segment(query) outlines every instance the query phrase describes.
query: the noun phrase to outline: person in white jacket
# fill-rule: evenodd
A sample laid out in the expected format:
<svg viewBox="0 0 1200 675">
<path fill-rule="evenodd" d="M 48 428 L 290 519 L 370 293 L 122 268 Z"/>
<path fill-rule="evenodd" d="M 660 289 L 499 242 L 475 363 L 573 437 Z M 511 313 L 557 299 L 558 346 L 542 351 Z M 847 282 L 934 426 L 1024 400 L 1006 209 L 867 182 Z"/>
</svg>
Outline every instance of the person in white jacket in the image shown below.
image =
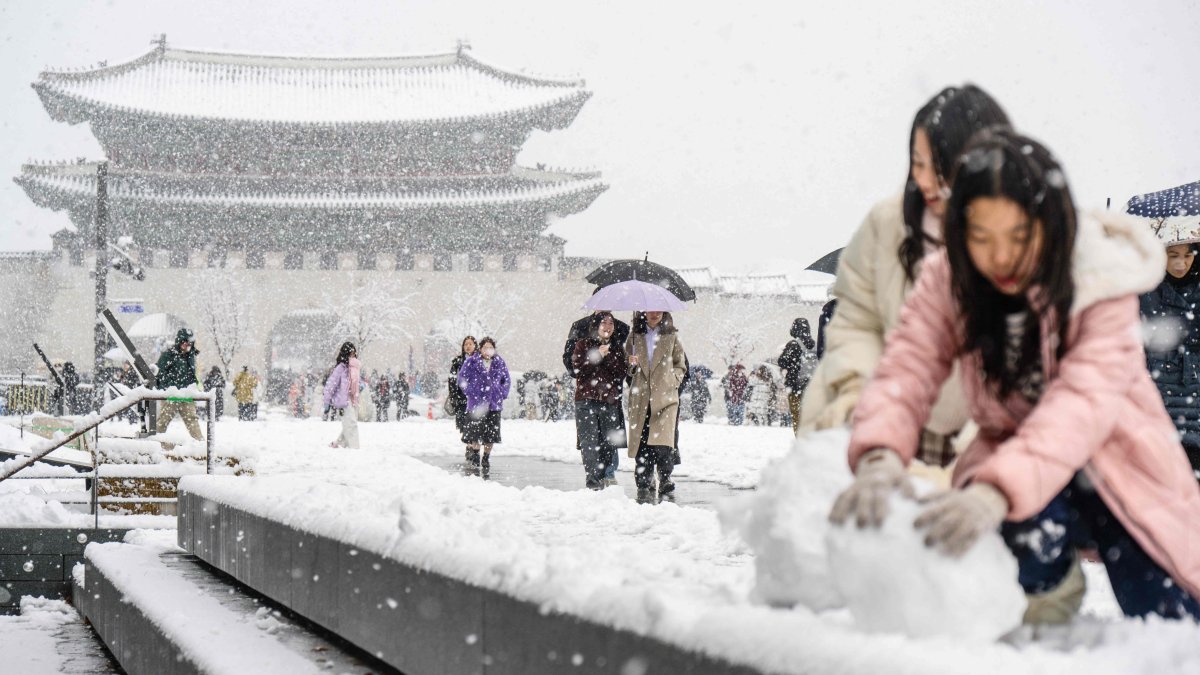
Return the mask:
<svg viewBox="0 0 1200 675">
<path fill-rule="evenodd" d="M 949 194 L 947 174 L 973 134 L 991 126 L 1009 126 L 1007 115 L 993 98 L 975 85 L 945 88 L 918 110 L 909 137 L 910 166 L 905 191 L 875 205 L 841 254 L 833 294 L 839 303 L 826 331 L 826 349 L 803 398 L 800 429 L 825 429 L 848 424 L 861 391 L 882 356 L 885 337 L 896 324 L 900 311 L 920 272 L 921 258 L 941 246 L 941 224 Z M 945 467 L 954 460 L 954 439 L 969 420 L 956 371 L 946 383 L 921 438 L 919 459 L 930 466 Z"/>
</svg>

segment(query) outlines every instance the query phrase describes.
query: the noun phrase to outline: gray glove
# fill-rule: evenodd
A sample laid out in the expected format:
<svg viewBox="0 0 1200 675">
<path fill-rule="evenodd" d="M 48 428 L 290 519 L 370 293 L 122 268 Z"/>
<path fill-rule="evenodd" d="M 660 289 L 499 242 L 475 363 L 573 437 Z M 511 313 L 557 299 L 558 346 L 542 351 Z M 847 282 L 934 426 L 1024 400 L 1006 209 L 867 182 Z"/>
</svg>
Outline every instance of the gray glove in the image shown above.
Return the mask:
<svg viewBox="0 0 1200 675">
<path fill-rule="evenodd" d="M 927 530 L 925 541 L 926 545 L 935 548 L 952 557 L 960 557 L 971 548 L 981 534 L 998 529 L 1009 509 L 1008 499 L 998 490 L 988 483 L 973 483 L 962 489 L 946 491 L 925 499 L 929 506 L 914 520 L 914 527 Z"/>
<path fill-rule="evenodd" d="M 887 448 L 877 448 L 863 455 L 857 467 L 855 482 L 836 499 L 828 519 L 835 524 L 843 524 L 853 512 L 858 527 L 880 527 L 888 512 L 888 502 L 894 489 L 906 497 L 915 498 L 914 488 L 898 454 Z"/>
</svg>

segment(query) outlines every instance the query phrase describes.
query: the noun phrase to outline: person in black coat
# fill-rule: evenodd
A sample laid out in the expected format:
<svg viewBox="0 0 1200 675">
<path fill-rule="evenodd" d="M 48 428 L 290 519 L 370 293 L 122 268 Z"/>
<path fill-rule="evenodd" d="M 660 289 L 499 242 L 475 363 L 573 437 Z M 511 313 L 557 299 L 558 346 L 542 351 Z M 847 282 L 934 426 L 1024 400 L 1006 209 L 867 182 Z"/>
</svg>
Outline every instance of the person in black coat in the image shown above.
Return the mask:
<svg viewBox="0 0 1200 675">
<path fill-rule="evenodd" d="M 825 338 L 827 326 L 832 319 L 837 307 L 837 299 L 832 299 L 823 306 L 818 321 L 818 335 L 816 343 L 816 354 L 819 359 L 823 357 L 825 346 Z"/>
<path fill-rule="evenodd" d="M 396 403 L 396 421 L 402 420 L 409 415 L 409 405 L 410 391 L 406 373 L 402 372 L 397 375 L 392 386 L 393 398 Z"/>
<path fill-rule="evenodd" d="M 802 400 L 803 394 L 809 383 L 817 361 L 814 351 L 816 345 L 812 337 L 809 322 L 804 318 L 796 318 L 793 323 L 790 332 L 792 338 L 787 344 L 778 359 L 778 365 L 784 372 L 784 383 L 788 390 L 789 411 L 792 419 L 793 433 L 798 434 Z"/>
<path fill-rule="evenodd" d="M 1167 273 L 1157 288 L 1139 297 L 1140 311 L 1147 328 L 1146 350 L 1147 366 L 1163 398 L 1165 405 L 1181 436 L 1181 440 L 1194 470 L 1200 470 L 1200 327 L 1197 323 L 1197 305 L 1200 301 L 1200 265 L 1195 264 L 1197 244 L 1180 244 L 1168 247 Z"/>
<path fill-rule="evenodd" d="M 66 414 L 81 414 L 84 412 L 82 403 L 79 399 L 78 392 L 80 378 L 76 369 L 72 362 L 67 362 L 62 366 L 63 396 L 65 406 Z"/>
<path fill-rule="evenodd" d="M 448 381 L 448 397 L 454 412 L 456 427 L 465 446 L 465 460 L 472 465 L 478 465 L 480 461 L 479 446 L 468 441 L 466 434 L 470 421 L 466 395 L 458 385 L 458 377 L 459 371 L 468 357 L 475 353 L 477 346 L 477 341 L 473 336 L 469 335 L 462 340 L 460 354 L 453 359 L 451 363 Z"/>
<path fill-rule="evenodd" d="M 221 370 L 218 366 L 213 366 L 203 383 L 205 391 L 215 392 L 214 408 L 215 414 L 215 419 L 220 419 L 223 415 L 225 394 L 226 380 Z M 206 409 L 205 413 L 207 417 L 208 411 Z"/>
</svg>

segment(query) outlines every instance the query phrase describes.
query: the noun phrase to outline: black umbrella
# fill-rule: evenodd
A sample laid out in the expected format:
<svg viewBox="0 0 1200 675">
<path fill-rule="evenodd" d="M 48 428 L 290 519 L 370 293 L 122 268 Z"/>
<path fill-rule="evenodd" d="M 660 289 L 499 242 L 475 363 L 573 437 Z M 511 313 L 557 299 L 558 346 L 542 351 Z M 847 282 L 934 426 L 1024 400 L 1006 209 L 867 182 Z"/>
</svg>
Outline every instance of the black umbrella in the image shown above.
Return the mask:
<svg viewBox="0 0 1200 675">
<path fill-rule="evenodd" d="M 636 280 L 656 284 L 664 287 L 682 301 L 695 301 L 695 293 L 688 284 L 677 272 L 663 265 L 647 261 L 649 260 L 623 259 L 608 262 L 595 269 L 586 277 L 587 281 L 602 287 L 625 281 Z"/>
<path fill-rule="evenodd" d="M 839 261 L 843 248 L 839 248 L 825 255 L 807 267 L 806 270 L 816 271 L 831 274 L 836 274 Z"/>
</svg>

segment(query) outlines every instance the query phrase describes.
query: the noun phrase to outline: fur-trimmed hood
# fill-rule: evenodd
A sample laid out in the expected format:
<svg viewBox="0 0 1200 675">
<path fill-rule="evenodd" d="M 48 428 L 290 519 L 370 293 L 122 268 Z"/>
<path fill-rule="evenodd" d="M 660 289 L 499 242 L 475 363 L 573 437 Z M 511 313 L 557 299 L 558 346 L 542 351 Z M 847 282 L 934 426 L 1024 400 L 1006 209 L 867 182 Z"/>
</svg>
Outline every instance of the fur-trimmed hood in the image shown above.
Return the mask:
<svg viewBox="0 0 1200 675">
<path fill-rule="evenodd" d="M 1075 245 L 1072 258 L 1075 295 L 1070 314 L 1075 315 L 1098 302 L 1122 296 L 1142 294 L 1157 287 L 1165 275 L 1166 259 L 1165 247 L 1142 221 L 1121 212 L 1107 211 L 1079 212 Z"/>
</svg>

